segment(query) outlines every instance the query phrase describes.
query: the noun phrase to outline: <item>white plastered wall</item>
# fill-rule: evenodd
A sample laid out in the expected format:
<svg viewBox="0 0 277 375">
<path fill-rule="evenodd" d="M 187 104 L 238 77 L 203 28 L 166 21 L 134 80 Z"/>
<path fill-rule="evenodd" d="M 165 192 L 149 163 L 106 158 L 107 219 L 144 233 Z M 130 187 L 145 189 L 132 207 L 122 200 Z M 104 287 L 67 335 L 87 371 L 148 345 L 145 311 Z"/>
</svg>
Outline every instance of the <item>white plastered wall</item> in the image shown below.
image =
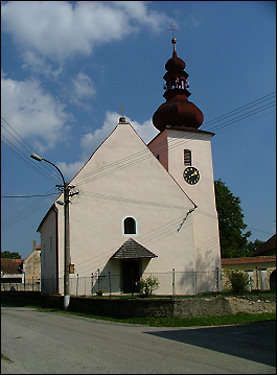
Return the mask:
<svg viewBox="0 0 277 375">
<path fill-rule="evenodd" d="M 195 263 L 197 274 L 197 292 L 221 289 L 220 280 L 221 267 L 218 223 L 215 202 L 214 183 L 212 159 L 211 146 L 211 141 L 212 134 L 203 132 L 193 132 L 167 129 L 155 139 L 155 153 L 159 153 L 158 144 L 162 148 L 161 152 L 165 151 L 164 142 L 165 134 L 167 141 L 168 159 L 165 163 L 168 167 L 168 171 L 173 177 L 190 199 L 196 204 L 197 208 L 191 215 L 193 226 L 193 231 L 195 254 Z M 188 149 L 191 151 L 192 161 L 191 165 L 197 168 L 200 172 L 200 181 L 195 185 L 190 185 L 186 183 L 183 177 L 184 169 L 184 149 Z M 154 144 L 150 143 L 150 150 Z M 165 155 L 162 160 L 166 159 Z"/>
<path fill-rule="evenodd" d="M 160 294 L 169 294 L 172 290 L 172 280 L 171 271 L 182 272 L 182 276 L 176 286 L 176 293 L 182 293 L 191 294 L 195 293 L 195 283 L 191 282 L 195 268 L 195 253 L 194 249 L 192 219 L 188 219 L 183 226 L 182 231 L 177 231 L 186 214 L 193 206 L 178 185 L 154 156 L 128 123 L 120 123 L 71 182 L 80 193 L 71 198 L 70 209 L 70 245 L 71 261 L 75 266 L 75 276 L 90 278 L 92 273 L 96 274 L 98 269 L 101 274 L 120 274 L 119 261 L 109 261 L 109 259 L 128 238 L 122 232 L 122 222 L 126 216 L 131 216 L 136 219 L 138 226 L 138 233 L 132 237 L 137 241 L 159 257 L 143 262 L 144 272 L 157 274 L 161 280 Z M 59 211 L 59 248 L 63 250 L 63 208 L 57 207 Z M 63 277 L 63 256 L 60 250 L 59 265 L 60 277 Z"/>
</svg>

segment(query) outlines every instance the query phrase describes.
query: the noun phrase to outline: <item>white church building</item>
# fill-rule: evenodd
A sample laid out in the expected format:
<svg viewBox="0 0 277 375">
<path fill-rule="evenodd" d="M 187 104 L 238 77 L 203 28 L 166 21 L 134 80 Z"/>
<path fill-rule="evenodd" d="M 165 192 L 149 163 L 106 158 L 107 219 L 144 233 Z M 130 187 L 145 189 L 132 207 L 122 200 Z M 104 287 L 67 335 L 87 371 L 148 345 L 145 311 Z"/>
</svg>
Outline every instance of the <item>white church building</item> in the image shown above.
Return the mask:
<svg viewBox="0 0 277 375">
<path fill-rule="evenodd" d="M 102 289 L 105 294 L 119 294 L 136 292 L 136 280 L 152 275 L 158 278 L 160 285 L 154 294 L 163 295 L 191 295 L 204 292 L 221 290 L 221 263 L 218 224 L 215 202 L 214 181 L 211 148 L 211 139 L 214 134 L 199 129 L 204 119 L 202 112 L 193 103 L 188 101 L 187 78 L 184 61 L 177 56 L 175 45 L 177 40 L 172 38 L 173 50 L 172 57 L 166 63 L 164 103 L 159 107 L 153 116 L 153 125 L 161 132 L 147 145 L 143 142 L 129 122 L 122 116 L 112 132 L 91 156 L 87 162 L 69 183 L 79 194 L 72 194 L 69 205 L 70 215 L 70 295 L 91 295 Z M 43 293 L 64 293 L 64 206 L 57 204 L 59 197 L 49 210 L 38 227 L 41 237 L 41 277 Z"/>
</svg>

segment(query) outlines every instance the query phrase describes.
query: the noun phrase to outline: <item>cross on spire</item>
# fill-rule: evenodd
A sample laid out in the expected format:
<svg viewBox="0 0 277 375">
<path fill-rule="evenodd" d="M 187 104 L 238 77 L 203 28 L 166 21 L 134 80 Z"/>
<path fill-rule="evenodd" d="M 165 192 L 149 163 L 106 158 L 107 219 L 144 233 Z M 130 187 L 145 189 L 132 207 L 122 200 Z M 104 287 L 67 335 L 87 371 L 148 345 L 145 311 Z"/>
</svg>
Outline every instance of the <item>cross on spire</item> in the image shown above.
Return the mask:
<svg viewBox="0 0 277 375">
<path fill-rule="evenodd" d="M 174 31 L 176 30 L 176 25 L 174 25 L 173 23 L 169 25 L 171 27 L 168 29 L 172 31 L 172 37 L 171 41 L 173 45 L 173 53 L 176 53 L 176 47 L 175 49 L 176 39 L 174 35 Z"/>
<path fill-rule="evenodd" d="M 174 32 L 176 29 L 176 24 L 175 26 L 172 22 L 169 26 L 169 31 L 170 29 L 172 33 L 172 37 L 174 40 L 175 37 Z"/>
<path fill-rule="evenodd" d="M 121 103 L 120 112 L 121 110 L 121 115 L 124 116 L 123 109 L 123 105 Z"/>
</svg>

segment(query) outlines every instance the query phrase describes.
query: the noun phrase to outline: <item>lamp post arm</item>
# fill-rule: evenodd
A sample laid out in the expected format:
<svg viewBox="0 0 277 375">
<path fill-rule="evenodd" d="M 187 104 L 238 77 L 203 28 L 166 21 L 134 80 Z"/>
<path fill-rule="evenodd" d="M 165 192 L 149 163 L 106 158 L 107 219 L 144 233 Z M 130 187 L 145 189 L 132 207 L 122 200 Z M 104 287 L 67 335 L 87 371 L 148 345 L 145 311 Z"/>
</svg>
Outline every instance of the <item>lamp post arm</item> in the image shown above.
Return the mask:
<svg viewBox="0 0 277 375">
<path fill-rule="evenodd" d="M 66 183 L 63 175 L 61 171 L 56 165 L 49 161 L 43 158 L 42 159 L 42 160 L 50 164 L 54 167 L 55 167 L 57 171 L 58 171 L 62 178 L 64 187 L 65 187 Z"/>
</svg>

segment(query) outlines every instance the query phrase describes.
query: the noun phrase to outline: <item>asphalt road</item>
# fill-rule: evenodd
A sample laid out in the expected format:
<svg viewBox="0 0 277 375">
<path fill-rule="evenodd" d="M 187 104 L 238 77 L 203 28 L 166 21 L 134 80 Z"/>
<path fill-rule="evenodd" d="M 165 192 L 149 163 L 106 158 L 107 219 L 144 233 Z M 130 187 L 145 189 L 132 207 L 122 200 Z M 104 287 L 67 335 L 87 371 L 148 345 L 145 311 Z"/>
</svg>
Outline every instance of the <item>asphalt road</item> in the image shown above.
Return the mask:
<svg viewBox="0 0 277 375">
<path fill-rule="evenodd" d="M 162 328 L 107 322 L 81 317 L 50 312 L 44 312 L 29 308 L 2 306 L 1 310 L 1 352 L 12 361 L 1 360 L 1 374 L 8 374 L 114 374 L 195 374 L 271 374 L 276 373 L 276 338 L 276 323 L 272 322 L 241 326 L 236 326 L 197 328 Z"/>
</svg>

